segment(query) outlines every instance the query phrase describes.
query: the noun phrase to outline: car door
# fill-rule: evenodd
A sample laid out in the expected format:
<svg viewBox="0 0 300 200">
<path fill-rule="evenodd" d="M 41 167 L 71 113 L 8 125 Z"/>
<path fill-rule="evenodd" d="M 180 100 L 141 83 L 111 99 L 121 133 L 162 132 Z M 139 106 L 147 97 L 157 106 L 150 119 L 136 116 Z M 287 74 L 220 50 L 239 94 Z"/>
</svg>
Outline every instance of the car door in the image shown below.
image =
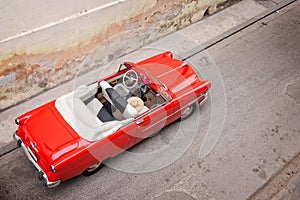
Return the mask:
<svg viewBox="0 0 300 200">
<path fill-rule="evenodd" d="M 161 129 L 175 120 L 173 116 L 174 111 L 173 104 L 169 102 L 161 105 L 158 105 L 142 115 L 136 118 L 135 123 L 137 127 L 136 135 L 136 139 L 135 143 L 137 143 L 142 140 L 148 137 L 154 133 L 160 131 Z"/>
<path fill-rule="evenodd" d="M 137 129 L 136 124 L 133 122 L 131 122 L 118 130 L 117 132 L 108 137 L 110 144 L 109 146 L 114 155 L 115 155 L 122 152 L 126 150 L 135 144 L 135 137 Z"/>
<path fill-rule="evenodd" d="M 136 124 L 133 122 L 130 123 L 122 127 L 114 133 L 105 138 L 102 139 L 98 141 L 94 142 L 90 145 L 87 146 L 87 149 L 92 156 L 97 159 L 101 161 L 114 156 L 124 151 L 129 148 L 133 145 L 135 144 L 136 138 L 135 137 L 137 129 L 136 128 Z"/>
</svg>

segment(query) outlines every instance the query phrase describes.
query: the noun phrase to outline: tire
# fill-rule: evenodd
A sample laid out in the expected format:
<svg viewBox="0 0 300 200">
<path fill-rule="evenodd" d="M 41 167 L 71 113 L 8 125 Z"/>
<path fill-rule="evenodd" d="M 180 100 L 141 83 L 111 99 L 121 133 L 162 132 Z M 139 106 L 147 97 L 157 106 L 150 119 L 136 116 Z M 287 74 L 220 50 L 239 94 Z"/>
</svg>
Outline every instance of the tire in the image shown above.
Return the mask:
<svg viewBox="0 0 300 200">
<path fill-rule="evenodd" d="M 184 109 L 182 112 L 180 120 L 182 120 L 182 121 L 187 119 L 192 116 L 196 109 L 197 103 L 195 103 L 191 105 Z"/>
<path fill-rule="evenodd" d="M 94 174 L 100 170 L 104 165 L 100 162 L 99 163 L 95 163 L 97 164 L 91 166 L 85 170 L 82 174 L 85 176 L 90 176 Z"/>
</svg>

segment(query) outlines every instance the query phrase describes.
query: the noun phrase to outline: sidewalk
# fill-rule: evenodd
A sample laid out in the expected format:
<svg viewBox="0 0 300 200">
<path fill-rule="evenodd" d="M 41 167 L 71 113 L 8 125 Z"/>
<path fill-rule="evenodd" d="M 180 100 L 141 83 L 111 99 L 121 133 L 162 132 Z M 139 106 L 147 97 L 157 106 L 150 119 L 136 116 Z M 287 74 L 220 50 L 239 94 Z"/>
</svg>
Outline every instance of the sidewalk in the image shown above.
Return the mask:
<svg viewBox="0 0 300 200">
<path fill-rule="evenodd" d="M 255 200 L 265 199 L 280 200 L 299 200 L 300 198 L 300 153 L 280 171 L 274 176 L 261 188 L 248 199 Z"/>
</svg>

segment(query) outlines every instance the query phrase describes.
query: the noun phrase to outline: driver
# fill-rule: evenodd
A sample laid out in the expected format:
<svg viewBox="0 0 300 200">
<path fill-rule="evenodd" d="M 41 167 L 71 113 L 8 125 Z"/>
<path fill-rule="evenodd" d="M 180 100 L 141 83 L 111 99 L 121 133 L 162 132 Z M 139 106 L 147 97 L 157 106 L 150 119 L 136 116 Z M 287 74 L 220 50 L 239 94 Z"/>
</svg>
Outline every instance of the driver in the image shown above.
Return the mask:
<svg viewBox="0 0 300 200">
<path fill-rule="evenodd" d="M 142 99 L 138 97 L 137 97 L 133 96 L 135 97 L 131 97 L 126 101 L 139 112 L 140 112 L 142 111 L 144 107 L 144 103 Z"/>
<path fill-rule="evenodd" d="M 140 97 L 144 102 L 148 100 L 147 99 L 145 96 L 149 89 L 147 86 L 148 84 L 149 86 L 149 81 L 145 75 L 146 74 L 141 73 L 137 73 L 135 70 L 131 69 L 124 74 L 123 79 L 123 85 L 128 89 L 132 91 L 135 95 Z"/>
</svg>

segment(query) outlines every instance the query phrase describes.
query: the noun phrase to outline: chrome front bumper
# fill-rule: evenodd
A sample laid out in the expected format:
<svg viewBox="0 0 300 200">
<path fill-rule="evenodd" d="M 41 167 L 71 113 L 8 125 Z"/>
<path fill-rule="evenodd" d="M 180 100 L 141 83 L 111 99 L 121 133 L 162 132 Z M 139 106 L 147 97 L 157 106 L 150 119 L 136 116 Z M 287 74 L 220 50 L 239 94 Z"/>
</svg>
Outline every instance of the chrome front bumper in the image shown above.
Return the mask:
<svg viewBox="0 0 300 200">
<path fill-rule="evenodd" d="M 30 153 L 21 139 L 15 132 L 13 136 L 15 140 L 16 140 L 19 147 L 22 147 L 25 153 L 25 154 L 34 166 L 38 172 L 39 176 L 39 179 L 44 179 L 46 187 L 51 188 L 55 187 L 59 185 L 61 181 L 59 180 L 58 180 L 54 182 L 49 181 L 48 177 L 45 173 L 36 162 L 33 157 L 32 157 Z"/>
<path fill-rule="evenodd" d="M 199 98 L 198 96 L 198 104 L 201 106 L 206 100 L 208 96 L 208 92 L 204 93 L 206 94 L 201 94 Z"/>
</svg>

